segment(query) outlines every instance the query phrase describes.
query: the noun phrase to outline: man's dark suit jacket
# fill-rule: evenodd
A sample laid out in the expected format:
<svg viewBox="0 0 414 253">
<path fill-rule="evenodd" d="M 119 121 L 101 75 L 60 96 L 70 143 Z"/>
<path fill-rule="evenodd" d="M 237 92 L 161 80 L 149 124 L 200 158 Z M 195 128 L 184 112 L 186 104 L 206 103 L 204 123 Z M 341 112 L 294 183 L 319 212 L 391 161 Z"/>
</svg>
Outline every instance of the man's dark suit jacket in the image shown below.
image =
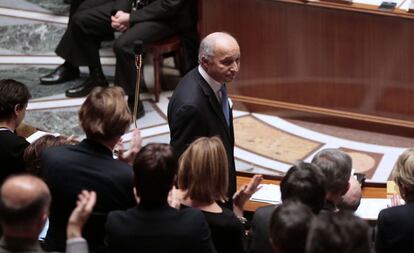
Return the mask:
<svg viewBox="0 0 414 253">
<path fill-rule="evenodd" d="M 23 137 L 18 136 L 14 133 L 8 130 L 0 130 L 0 162 L 1 166 L 0 175 L 0 184 L 9 176 L 12 174 L 22 172 L 26 169 L 23 161 L 23 155 L 24 151 L 29 144 Z"/>
<path fill-rule="evenodd" d="M 405 205 L 389 208 L 382 210 L 379 214 L 377 222 L 377 232 L 376 241 L 375 245 L 377 253 L 391 252 L 396 253 L 414 252 L 414 203 L 410 203 Z"/>
<path fill-rule="evenodd" d="M 114 159 L 111 150 L 99 143 L 85 138 L 80 144 L 54 147 L 45 150 L 42 155 L 41 162 L 41 174 L 50 189 L 52 197 L 49 220 L 49 229 L 45 240 L 48 251 L 64 251 L 66 240 L 66 228 L 68 219 L 75 206 L 78 194 L 83 190 L 94 190 L 97 195 L 97 202 L 95 206 L 91 217 L 85 226 L 83 236 L 88 242 L 91 251 L 95 251 L 103 247 L 104 231 L 104 226 L 107 214 L 111 211 L 116 210 L 124 210 L 136 205 L 133 193 L 133 172 L 131 167 L 126 163 Z"/>
<path fill-rule="evenodd" d="M 198 210 L 190 208 L 179 210 L 170 207 L 166 204 L 165 206 L 157 208 L 146 208 L 139 206 L 123 211 L 114 211 L 109 214 L 106 225 L 107 241 L 110 252 L 117 253 L 141 252 L 144 253 L 173 253 L 177 252 L 182 253 L 188 253 L 192 252 L 196 253 L 211 252 L 215 252 L 210 236 L 210 231 L 203 214 Z"/>
<path fill-rule="evenodd" d="M 230 126 L 227 125 L 226 120 L 221 107 L 212 89 L 201 75 L 196 67 L 184 76 L 176 88 L 173 95 L 170 100 L 168 107 L 168 120 L 171 137 L 171 143 L 178 155 L 182 154 L 188 146 L 192 142 L 199 137 L 208 136 L 206 137 L 218 136 L 222 141 L 227 153 L 229 168 L 229 186 L 228 195 L 230 199 L 236 190 L 236 177 L 234 157 L 234 143 L 233 120 L 232 113 L 230 109 Z"/>
<path fill-rule="evenodd" d="M 269 232 L 270 220 L 273 212 L 276 206 L 274 205 L 269 206 L 261 207 L 256 210 L 251 224 L 251 230 L 249 246 L 249 251 L 247 252 L 254 253 L 273 253 L 269 240 Z"/>
</svg>

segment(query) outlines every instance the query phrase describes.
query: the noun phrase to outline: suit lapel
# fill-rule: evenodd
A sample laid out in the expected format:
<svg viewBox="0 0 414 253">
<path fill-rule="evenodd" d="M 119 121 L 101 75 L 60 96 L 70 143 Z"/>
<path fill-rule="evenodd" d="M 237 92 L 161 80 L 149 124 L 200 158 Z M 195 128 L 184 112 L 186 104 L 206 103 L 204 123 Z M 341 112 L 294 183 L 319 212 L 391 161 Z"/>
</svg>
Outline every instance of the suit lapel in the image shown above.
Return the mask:
<svg viewBox="0 0 414 253">
<path fill-rule="evenodd" d="M 208 97 L 210 105 L 215 113 L 227 130 L 226 132 L 232 140 L 230 131 L 231 132 L 230 128 L 232 125 L 232 113 L 230 108 L 230 127 L 227 123 L 225 118 L 221 107 L 218 101 L 214 92 L 207 82 L 204 79 L 198 71 L 196 68 L 196 75 L 199 80 L 199 84 L 205 95 Z"/>
</svg>

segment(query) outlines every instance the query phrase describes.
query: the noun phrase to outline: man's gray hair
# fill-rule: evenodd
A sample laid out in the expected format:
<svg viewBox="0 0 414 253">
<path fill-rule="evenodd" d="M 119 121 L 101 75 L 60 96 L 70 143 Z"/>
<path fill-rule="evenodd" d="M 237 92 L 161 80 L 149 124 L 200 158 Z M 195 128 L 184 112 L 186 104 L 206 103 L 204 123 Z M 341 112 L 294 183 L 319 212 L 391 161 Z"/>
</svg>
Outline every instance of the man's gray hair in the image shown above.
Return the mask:
<svg viewBox="0 0 414 253">
<path fill-rule="evenodd" d="M 203 57 L 210 58 L 214 55 L 214 50 L 215 44 L 218 38 L 225 36 L 226 37 L 230 37 L 234 39 L 236 42 L 236 40 L 233 36 L 228 33 L 224 32 L 215 32 L 208 35 L 201 41 L 199 49 L 198 60 L 200 64 Z"/>
<path fill-rule="evenodd" d="M 326 190 L 331 193 L 338 194 L 346 190 L 349 180 L 351 174 L 352 166 L 352 160 L 350 156 L 344 152 L 337 149 L 324 149 L 317 153 L 312 160 L 312 163 L 320 167 L 326 178 Z"/>
</svg>

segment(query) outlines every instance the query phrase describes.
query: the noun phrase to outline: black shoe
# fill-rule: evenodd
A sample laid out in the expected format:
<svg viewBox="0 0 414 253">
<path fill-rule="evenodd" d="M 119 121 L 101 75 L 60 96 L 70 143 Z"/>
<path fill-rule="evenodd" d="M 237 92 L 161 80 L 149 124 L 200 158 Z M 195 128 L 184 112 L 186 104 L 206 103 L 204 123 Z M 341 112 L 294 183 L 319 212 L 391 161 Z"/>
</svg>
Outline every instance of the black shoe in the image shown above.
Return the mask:
<svg viewBox="0 0 414 253">
<path fill-rule="evenodd" d="M 41 84 L 48 85 L 56 84 L 65 82 L 73 80 L 79 78 L 80 74 L 79 69 L 76 67 L 69 67 L 65 65 L 61 65 L 57 68 L 51 73 L 47 75 L 41 77 L 40 80 Z"/>
<path fill-rule="evenodd" d="M 144 116 L 145 114 L 145 110 L 143 104 L 141 100 L 139 100 L 138 105 L 136 116 L 136 119 L 138 119 Z M 128 106 L 131 112 L 132 113 L 133 113 L 134 101 L 134 99 L 129 99 L 128 97 Z"/>
<path fill-rule="evenodd" d="M 67 90 L 66 91 L 65 93 L 67 97 L 72 97 L 74 98 L 87 96 L 93 89 L 94 88 L 98 86 L 104 87 L 108 87 L 109 85 L 106 79 L 97 79 L 90 77 L 88 77 L 83 83 L 78 86 L 75 87 Z"/>
</svg>

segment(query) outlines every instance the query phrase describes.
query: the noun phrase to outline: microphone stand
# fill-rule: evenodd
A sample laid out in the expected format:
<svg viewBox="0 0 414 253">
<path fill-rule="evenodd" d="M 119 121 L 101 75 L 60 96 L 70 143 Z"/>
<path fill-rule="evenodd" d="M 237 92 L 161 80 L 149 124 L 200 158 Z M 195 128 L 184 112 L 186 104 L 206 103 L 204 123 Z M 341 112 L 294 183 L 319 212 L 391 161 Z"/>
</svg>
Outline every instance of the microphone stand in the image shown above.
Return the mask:
<svg viewBox="0 0 414 253">
<path fill-rule="evenodd" d="M 133 115 L 133 119 L 135 127 L 138 128 L 137 123 L 137 114 L 138 106 L 140 98 L 140 92 L 141 76 L 142 62 L 143 46 L 143 42 L 139 40 L 138 40 L 134 42 L 135 61 L 136 71 L 136 77 L 135 92 L 134 96 Z"/>
</svg>

